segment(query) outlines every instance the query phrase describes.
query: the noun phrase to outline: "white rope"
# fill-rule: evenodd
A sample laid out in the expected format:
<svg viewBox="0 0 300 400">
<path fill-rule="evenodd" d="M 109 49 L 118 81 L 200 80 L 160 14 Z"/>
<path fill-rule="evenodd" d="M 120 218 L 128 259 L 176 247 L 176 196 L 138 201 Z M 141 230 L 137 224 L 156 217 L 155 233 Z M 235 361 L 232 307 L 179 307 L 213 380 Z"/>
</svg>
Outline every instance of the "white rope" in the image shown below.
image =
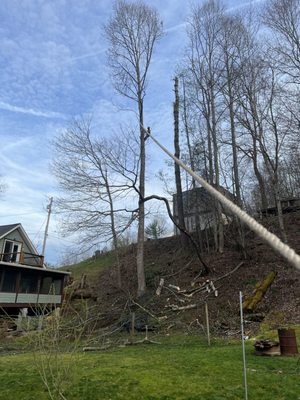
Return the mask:
<svg viewBox="0 0 300 400">
<path fill-rule="evenodd" d="M 294 250 L 284 243 L 275 235 L 270 232 L 253 218 L 209 184 L 206 180 L 199 176 L 174 155 L 154 138 L 150 131 L 144 129 L 145 133 L 152 138 L 153 141 L 168 155 L 189 174 L 209 192 L 214 197 L 228 209 L 233 213 L 239 217 L 241 221 L 245 223 L 245 224 L 268 244 L 278 253 L 288 260 L 296 269 L 300 270 L 300 257 Z"/>
</svg>

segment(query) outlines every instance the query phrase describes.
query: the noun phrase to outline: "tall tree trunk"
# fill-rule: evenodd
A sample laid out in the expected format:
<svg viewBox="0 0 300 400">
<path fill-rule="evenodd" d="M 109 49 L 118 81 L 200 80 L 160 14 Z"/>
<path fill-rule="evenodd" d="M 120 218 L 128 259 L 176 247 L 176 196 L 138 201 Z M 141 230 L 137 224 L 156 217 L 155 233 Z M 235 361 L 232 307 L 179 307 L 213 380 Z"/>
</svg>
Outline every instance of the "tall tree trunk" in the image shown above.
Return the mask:
<svg viewBox="0 0 300 400">
<path fill-rule="evenodd" d="M 194 172 L 195 170 L 195 165 L 193 152 L 190 140 L 190 134 L 188 118 L 187 110 L 186 97 L 185 81 L 184 76 L 182 80 L 183 88 L 183 120 L 186 137 L 187 143 L 190 162 L 191 168 Z M 200 222 L 200 218 L 199 213 L 200 215 L 199 204 L 200 200 L 198 194 L 196 190 L 196 183 L 194 178 L 192 178 L 192 187 L 195 192 L 196 204 L 196 213 L 195 217 L 197 237 L 198 237 L 198 241 L 200 245 L 200 249 L 202 252 L 203 248 L 203 242 L 201 229 Z"/>
<path fill-rule="evenodd" d="M 278 182 L 274 185 L 275 187 L 275 198 L 277 213 L 278 222 L 282 238 L 285 243 L 289 242 L 288 241 L 284 224 L 283 218 L 283 214 L 281 200 L 279 191 L 278 186 Z"/>
<path fill-rule="evenodd" d="M 213 89 L 211 91 L 211 100 L 212 122 L 212 140 L 213 144 L 214 162 L 215 181 L 216 189 L 219 190 L 220 188 L 219 165 L 219 158 L 217 138 L 217 129 L 216 118 L 215 101 Z M 224 250 L 224 234 L 223 230 L 222 211 L 221 204 L 217 200 L 216 205 L 216 214 L 217 238 L 217 250 L 222 254 Z"/>
<path fill-rule="evenodd" d="M 255 96 L 255 86 L 253 90 L 254 95 L 250 100 L 250 106 L 251 114 L 253 121 L 253 129 L 251 133 L 252 137 L 253 145 L 253 158 L 252 156 L 253 161 L 254 171 L 257 178 L 260 190 L 261 200 L 261 204 L 263 209 L 267 209 L 268 205 L 267 195 L 265 182 L 258 165 L 258 151 L 257 144 L 261 143 L 261 139 L 263 136 L 263 128 L 257 110 L 257 100 Z"/>
<path fill-rule="evenodd" d="M 234 100 L 232 91 L 232 87 L 229 69 L 227 67 L 227 84 L 228 88 L 229 108 L 230 123 L 231 139 L 232 153 L 233 169 L 234 193 L 236 197 L 236 202 L 238 206 L 242 208 L 242 201 L 241 194 L 239 173 L 238 162 L 237 149 L 236 140 L 235 117 L 234 104 Z M 244 258 L 246 258 L 244 229 L 243 225 L 236 216 L 235 219 L 237 225 L 238 233 L 240 240 L 240 244 L 243 252 Z"/>
<path fill-rule="evenodd" d="M 252 135 L 252 141 L 253 145 L 252 154 L 252 159 L 254 171 L 255 175 L 257 179 L 260 191 L 262 209 L 267 209 L 268 205 L 268 202 L 266 192 L 265 183 L 262 175 L 260 172 L 258 164 L 257 146 L 256 139 L 254 135 Z"/>
<path fill-rule="evenodd" d="M 214 167 L 213 138 L 214 136 L 212 130 L 212 125 L 211 119 L 212 121 L 211 100 L 207 94 L 203 94 L 203 101 L 206 105 L 207 108 L 205 116 L 207 131 L 207 146 L 208 152 L 207 156 L 208 162 L 208 170 L 207 177 L 210 184 L 214 185 L 215 181 L 214 180 Z M 213 234 L 214 240 L 215 248 L 216 252 L 218 248 L 218 233 L 217 218 L 216 214 L 217 214 L 216 204 L 217 203 L 213 202 L 214 206 L 213 208 L 212 223 Z M 208 248 L 209 253 L 209 239 L 207 242 Z"/>
<path fill-rule="evenodd" d="M 175 172 L 176 192 L 177 213 L 179 225 L 185 230 L 184 210 L 183 203 L 182 192 L 181 177 L 180 168 L 178 164 L 174 163 Z M 174 141 L 175 157 L 180 158 L 179 132 L 179 104 L 178 83 L 178 79 L 179 78 L 175 77 L 174 92 L 175 90 L 175 99 L 173 107 L 174 121 Z M 187 245 L 187 238 L 185 234 L 180 232 L 181 243 L 183 247 Z"/>
<path fill-rule="evenodd" d="M 137 2 L 115 1 L 113 8 L 113 15 L 108 24 L 104 26 L 106 36 L 110 43 L 108 51 L 108 60 L 112 71 L 113 79 L 113 84 L 118 92 L 129 99 L 137 102 L 140 128 L 140 161 L 139 184 L 139 209 L 137 255 L 137 274 L 138 286 L 137 293 L 138 297 L 142 296 L 145 292 L 146 288 L 144 268 L 144 239 L 145 211 L 144 207 L 145 189 L 145 145 L 143 117 L 143 101 L 146 89 L 147 76 L 154 48 L 156 43 L 163 36 L 162 24 L 156 10 L 152 7 L 148 6 L 142 1 Z"/>
<path fill-rule="evenodd" d="M 232 155 L 233 167 L 233 171 L 234 181 L 235 191 L 236 201 L 240 208 L 241 206 L 242 208 L 242 203 L 240 185 L 239 172 L 238 163 L 237 150 L 236 139 L 235 120 L 234 116 L 235 114 L 234 109 L 234 105 L 231 90 L 230 83 L 229 85 L 229 107 L 230 121 L 231 139 Z"/>
<path fill-rule="evenodd" d="M 137 248 L 137 255 L 136 259 L 137 265 L 137 281 L 138 283 L 137 296 L 140 297 L 144 295 L 146 288 L 145 276 L 144 267 L 144 237 L 145 215 L 145 207 L 144 203 L 145 193 L 145 135 L 144 131 L 143 110 L 143 101 L 141 91 L 138 95 L 139 123 L 140 123 L 140 164 L 139 187 L 139 214 L 138 225 Z"/>
<path fill-rule="evenodd" d="M 214 177 L 213 160 L 212 141 L 212 137 L 211 128 L 209 120 L 209 115 L 206 119 L 207 130 L 207 134 L 208 154 L 208 174 L 209 182 L 210 184 L 214 184 Z"/>
</svg>

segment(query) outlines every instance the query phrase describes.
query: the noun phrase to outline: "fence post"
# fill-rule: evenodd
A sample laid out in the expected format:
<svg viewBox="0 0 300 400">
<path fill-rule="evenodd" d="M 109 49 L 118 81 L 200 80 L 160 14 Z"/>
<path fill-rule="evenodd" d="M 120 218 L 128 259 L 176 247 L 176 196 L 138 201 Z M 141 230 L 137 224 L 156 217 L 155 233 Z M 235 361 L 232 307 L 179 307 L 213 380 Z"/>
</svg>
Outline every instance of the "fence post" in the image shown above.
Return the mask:
<svg viewBox="0 0 300 400">
<path fill-rule="evenodd" d="M 206 322 L 207 336 L 208 346 L 210 346 L 211 345 L 210 336 L 209 318 L 208 311 L 208 305 L 206 301 L 205 303 L 205 312 Z"/>
<path fill-rule="evenodd" d="M 244 380 L 244 399 L 247 400 L 248 400 L 247 384 L 246 365 L 245 345 L 244 330 L 243 310 L 243 298 L 241 290 L 239 293 L 240 303 L 240 316 L 241 326 L 242 346 L 243 360 Z"/>
</svg>

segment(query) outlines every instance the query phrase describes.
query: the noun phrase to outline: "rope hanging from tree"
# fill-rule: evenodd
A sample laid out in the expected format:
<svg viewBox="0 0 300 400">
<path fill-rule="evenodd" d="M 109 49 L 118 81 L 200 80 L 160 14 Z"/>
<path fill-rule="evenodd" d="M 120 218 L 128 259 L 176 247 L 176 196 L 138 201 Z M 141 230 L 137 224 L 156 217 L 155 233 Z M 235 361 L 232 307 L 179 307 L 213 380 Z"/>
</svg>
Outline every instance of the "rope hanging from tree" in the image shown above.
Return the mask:
<svg viewBox="0 0 300 400">
<path fill-rule="evenodd" d="M 253 231 L 275 250 L 275 251 L 281 255 L 291 264 L 297 269 L 300 270 L 300 257 L 291 247 L 284 243 L 275 235 L 270 232 L 253 218 L 209 184 L 207 181 L 193 171 L 179 159 L 176 157 L 153 136 L 149 127 L 147 130 L 144 128 L 145 133 L 170 157 L 200 184 L 215 198 L 224 206 L 233 213 Z"/>
</svg>

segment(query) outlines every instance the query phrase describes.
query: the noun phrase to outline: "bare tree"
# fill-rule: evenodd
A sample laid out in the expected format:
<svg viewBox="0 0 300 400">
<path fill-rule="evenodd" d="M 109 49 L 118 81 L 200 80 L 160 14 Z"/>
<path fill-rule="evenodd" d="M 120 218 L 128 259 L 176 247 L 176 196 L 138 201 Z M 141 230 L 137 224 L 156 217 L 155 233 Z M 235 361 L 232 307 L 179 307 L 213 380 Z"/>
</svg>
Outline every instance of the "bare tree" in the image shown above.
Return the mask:
<svg viewBox="0 0 300 400">
<path fill-rule="evenodd" d="M 236 15 L 224 14 L 221 21 L 221 26 L 220 45 L 223 64 L 221 70 L 222 74 L 219 84 L 224 100 L 223 131 L 223 136 L 229 136 L 224 143 L 230 144 L 228 159 L 232 158 L 232 174 L 230 170 L 229 175 L 232 181 L 232 187 L 236 203 L 241 207 L 243 207 L 241 188 L 238 141 L 237 126 L 237 118 L 236 116 L 238 108 L 240 77 L 242 70 L 241 66 L 242 64 L 244 50 L 247 45 L 247 35 L 242 18 Z M 238 230 L 240 246 L 246 256 L 245 249 L 244 230 L 243 226 L 237 218 L 234 218 Z M 230 134 L 227 134 L 226 125 Z"/>
<path fill-rule="evenodd" d="M 277 66 L 282 72 L 288 76 L 290 81 L 294 83 L 300 84 L 300 4 L 299 0 L 269 0 L 264 10 L 263 19 L 264 23 L 275 33 L 275 37 L 272 38 L 271 47 L 273 53 L 273 57 L 276 62 Z"/>
<path fill-rule="evenodd" d="M 296 147 L 294 150 L 289 152 L 284 160 L 281 160 L 281 166 L 279 172 L 279 186 L 280 194 L 283 198 L 285 196 L 292 197 L 300 197 L 300 161 L 299 148 Z"/>
<path fill-rule="evenodd" d="M 176 201 L 178 220 L 179 225 L 185 230 L 184 208 L 183 203 L 182 189 L 180 168 L 178 164 L 174 163 L 175 174 L 176 192 Z M 178 77 L 175 77 L 174 89 L 175 93 L 175 100 L 173 105 L 174 123 L 174 141 L 175 157 L 180 158 L 179 130 L 179 102 L 178 81 Z M 187 245 L 187 237 L 181 230 L 180 233 L 181 243 L 183 247 Z"/>
<path fill-rule="evenodd" d="M 55 156 L 53 163 L 53 171 L 65 195 L 56 200 L 57 209 L 63 213 L 63 231 L 67 234 L 78 232 L 81 236 L 81 242 L 85 249 L 94 248 L 96 243 L 112 241 L 116 256 L 117 266 L 117 284 L 121 287 L 121 276 L 118 252 L 118 236 L 127 226 L 132 217 L 127 214 L 128 210 L 124 206 L 122 200 L 132 191 L 132 181 L 114 170 L 108 162 L 112 147 L 116 151 L 122 147 L 124 155 L 128 149 L 124 142 L 120 143 L 120 139 L 114 138 L 114 144 L 92 138 L 91 129 L 91 122 L 86 120 L 75 120 L 65 132 L 54 140 Z M 134 166 L 134 155 L 129 158 Z M 119 152 L 117 158 L 122 159 Z M 136 164 L 132 169 L 137 168 Z M 137 176 L 137 169 L 134 175 Z"/>
<path fill-rule="evenodd" d="M 243 134 L 239 147 L 246 157 L 251 161 L 254 173 L 258 183 L 260 192 L 260 207 L 265 209 L 268 205 L 267 190 L 262 169 L 262 162 L 259 145 L 259 139 L 263 132 L 263 123 L 266 112 L 266 106 L 261 100 L 267 84 L 266 67 L 261 49 L 261 43 L 257 41 L 255 36 L 251 29 L 243 33 L 246 35 L 244 46 L 239 49 L 239 56 L 241 60 L 240 75 L 237 88 L 238 92 L 237 99 L 238 110 L 235 114 L 238 124 L 238 128 Z"/>
<path fill-rule="evenodd" d="M 284 100 L 281 95 L 282 89 L 280 82 L 280 77 L 275 71 L 272 65 L 269 65 L 269 71 L 270 77 L 268 80 L 268 86 L 265 92 L 267 106 L 265 120 L 264 129 L 262 133 L 259 137 L 259 144 L 261 153 L 263 157 L 265 166 L 270 178 L 271 184 L 271 193 L 273 196 L 275 205 L 277 209 L 278 222 L 283 240 L 287 243 L 287 238 L 284 226 L 282 211 L 279 181 L 279 177 L 281 164 L 280 162 L 283 151 L 288 147 L 284 144 L 288 141 L 288 135 L 290 126 L 286 124 L 286 119 L 284 115 L 285 108 L 284 104 Z"/>
<path fill-rule="evenodd" d="M 269 0 L 264 8 L 263 21 L 268 28 L 272 36 L 268 43 L 268 56 L 272 61 L 273 66 L 281 75 L 281 80 L 285 82 L 281 97 L 285 97 L 286 110 L 285 113 L 288 119 L 292 117 L 294 121 L 290 127 L 291 131 L 295 131 L 294 146 L 298 144 L 299 139 L 300 113 L 299 98 L 300 100 L 300 2 L 297 0 Z"/>
<path fill-rule="evenodd" d="M 241 208 L 242 202 L 240 184 L 238 160 L 237 135 L 236 130 L 236 119 L 237 101 L 239 94 L 237 88 L 239 86 L 239 82 L 241 70 L 241 60 L 240 55 L 243 51 L 245 34 L 244 33 L 244 25 L 240 17 L 229 15 L 223 15 L 222 22 L 222 26 L 220 38 L 220 45 L 223 59 L 222 78 L 220 81 L 220 90 L 222 91 L 224 98 L 227 111 L 228 109 L 230 138 L 232 154 L 233 178 L 235 193 L 237 203 Z"/>
<path fill-rule="evenodd" d="M 188 72 L 184 70 L 180 73 L 182 96 L 181 101 L 181 115 L 183 127 L 183 130 L 185 134 L 187 150 L 187 159 L 186 163 L 190 165 L 191 169 L 196 172 L 197 171 L 207 179 L 207 172 L 205 152 L 205 147 L 202 140 L 198 137 L 202 135 L 195 127 L 195 126 L 199 127 L 199 121 L 196 115 L 195 119 L 195 114 L 192 106 L 193 102 L 191 98 L 188 98 L 189 89 L 187 89 L 187 83 L 189 80 L 187 76 Z M 204 246 L 200 223 L 199 211 L 197 211 L 195 216 L 196 230 L 201 252 Z M 191 186 L 196 194 L 196 208 L 199 209 L 199 204 L 198 193 L 196 190 L 196 182 L 194 178 L 192 178 Z M 197 131 L 198 135 L 194 135 Z M 194 136 L 198 136 L 196 140 Z"/>
<path fill-rule="evenodd" d="M 279 225 L 283 239 L 287 240 L 283 222 L 281 204 L 279 179 L 284 150 L 286 151 L 288 143 L 288 133 L 291 129 L 291 123 L 292 119 L 286 108 L 286 92 L 282 83 L 282 74 L 273 63 L 273 57 L 268 53 L 263 52 L 262 45 L 249 35 L 249 43 L 244 49 L 243 61 L 241 71 L 241 76 L 239 89 L 240 93 L 238 98 L 239 110 L 236 116 L 244 132 L 244 142 L 239 146 L 245 155 L 251 159 L 255 175 L 260 189 L 261 203 L 258 207 L 266 211 L 270 205 L 276 205 Z"/>
<path fill-rule="evenodd" d="M 140 165 L 139 188 L 139 219 L 137 253 L 137 268 L 138 286 L 137 295 L 142 297 L 146 288 L 144 269 L 144 230 L 145 210 L 144 206 L 145 188 L 145 144 L 144 121 L 144 99 L 146 92 L 147 80 L 147 76 L 155 44 L 159 40 L 162 35 L 162 25 L 157 12 L 154 8 L 148 6 L 141 2 L 128 2 L 123 0 L 119 0 L 114 3 L 114 13 L 112 17 L 105 27 L 105 33 L 110 45 L 108 52 L 108 60 L 111 71 L 113 85 L 120 94 L 132 100 L 137 103 L 140 134 Z"/>
<path fill-rule="evenodd" d="M 223 7 L 218 0 L 205 1 L 201 6 L 196 6 L 193 10 L 188 27 L 188 35 L 189 39 L 188 50 L 188 61 L 195 84 L 201 95 L 199 103 L 202 115 L 205 119 L 207 130 L 208 155 L 209 165 L 209 181 L 219 190 L 220 184 L 219 146 L 218 139 L 218 125 L 220 121 L 220 115 L 218 112 L 218 100 L 220 93 L 218 85 L 221 73 L 220 41 L 221 27 L 220 21 L 221 21 L 224 11 Z M 215 207 L 216 210 L 214 227 L 215 231 L 215 244 L 217 249 L 223 253 L 224 241 L 222 211 L 218 201 Z"/>
</svg>

